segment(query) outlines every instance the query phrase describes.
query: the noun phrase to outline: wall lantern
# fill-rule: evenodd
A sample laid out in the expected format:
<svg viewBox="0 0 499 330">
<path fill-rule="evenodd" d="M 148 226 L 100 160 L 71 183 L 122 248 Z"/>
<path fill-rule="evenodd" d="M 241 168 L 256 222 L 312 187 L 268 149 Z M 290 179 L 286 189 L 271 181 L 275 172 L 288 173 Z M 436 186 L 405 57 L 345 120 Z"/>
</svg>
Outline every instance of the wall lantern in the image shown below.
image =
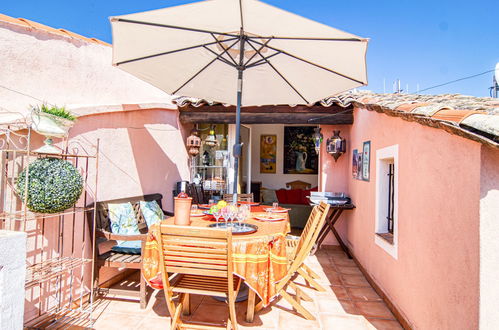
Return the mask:
<svg viewBox="0 0 499 330">
<path fill-rule="evenodd" d="M 315 129 L 314 127 L 314 132 L 313 137 L 316 154 L 319 154 L 320 148 L 320 146 L 323 140 L 323 134 L 321 133 L 321 129 L 320 127 L 316 127 Z"/>
<path fill-rule="evenodd" d="M 213 146 L 217 145 L 217 141 L 215 133 L 215 125 L 212 125 L 210 129 L 209 133 L 204 142 L 207 146 L 213 147 Z"/>
<path fill-rule="evenodd" d="M 201 140 L 199 136 L 199 131 L 195 128 L 191 130 L 191 134 L 190 135 L 187 139 L 186 145 L 187 145 L 189 156 L 190 154 L 193 158 L 199 154 L 199 150 L 201 146 Z"/>
<path fill-rule="evenodd" d="M 339 130 L 335 130 L 334 132 L 333 130 L 333 136 L 329 139 L 327 140 L 326 145 L 327 143 L 326 151 L 334 157 L 335 161 L 336 162 L 339 157 L 346 151 L 346 140 L 340 136 L 340 132 Z"/>
</svg>

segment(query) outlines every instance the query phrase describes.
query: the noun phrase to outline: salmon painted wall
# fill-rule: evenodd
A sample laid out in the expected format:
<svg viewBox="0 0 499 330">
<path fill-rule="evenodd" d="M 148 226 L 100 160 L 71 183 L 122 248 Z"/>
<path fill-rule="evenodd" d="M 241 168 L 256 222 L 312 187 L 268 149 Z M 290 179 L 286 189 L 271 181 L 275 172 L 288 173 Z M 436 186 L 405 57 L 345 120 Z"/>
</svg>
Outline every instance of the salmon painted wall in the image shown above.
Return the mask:
<svg viewBox="0 0 499 330">
<path fill-rule="evenodd" d="M 340 234 L 361 264 L 415 329 L 473 329 L 478 327 L 479 301 L 479 262 L 480 144 L 439 130 L 370 111 L 355 108 L 353 125 L 349 127 L 323 126 L 323 135 L 330 138 L 333 129 L 339 128 L 348 141 L 347 152 L 335 163 L 331 156 L 322 154 L 321 185 L 327 191 L 347 191 L 357 209 L 345 212 L 339 224 Z M 398 220 L 398 258 L 395 259 L 375 243 L 376 150 L 394 145 L 399 147 Z M 370 182 L 365 182 L 352 179 L 352 149 L 361 150 L 363 141 L 371 141 Z"/>
<path fill-rule="evenodd" d="M 184 143 L 187 133 L 178 121 L 178 111 L 167 109 L 144 109 L 142 110 L 92 115 L 79 118 L 77 124 L 70 132 L 70 139 L 93 143 L 100 139 L 100 145 L 98 201 L 127 197 L 160 192 L 163 196 L 163 206 L 165 210 L 173 211 L 173 201 L 172 191 L 177 181 L 190 179 L 188 156 Z"/>
</svg>

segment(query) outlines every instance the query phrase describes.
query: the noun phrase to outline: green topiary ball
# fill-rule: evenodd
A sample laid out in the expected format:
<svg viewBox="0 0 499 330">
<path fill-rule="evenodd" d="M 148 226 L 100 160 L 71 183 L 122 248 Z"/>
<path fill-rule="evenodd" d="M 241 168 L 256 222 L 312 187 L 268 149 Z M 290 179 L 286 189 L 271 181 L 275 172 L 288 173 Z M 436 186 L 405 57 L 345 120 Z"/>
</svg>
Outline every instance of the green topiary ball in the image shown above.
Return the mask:
<svg viewBox="0 0 499 330">
<path fill-rule="evenodd" d="M 79 198 L 83 189 L 83 180 L 77 169 L 68 161 L 56 158 L 45 158 L 38 159 L 29 165 L 29 176 L 28 189 L 27 208 L 33 212 L 46 213 L 53 213 L 65 210 L 73 206 Z M 17 180 L 17 190 L 24 202 L 25 195 L 26 169 L 24 169 L 19 176 Z"/>
</svg>

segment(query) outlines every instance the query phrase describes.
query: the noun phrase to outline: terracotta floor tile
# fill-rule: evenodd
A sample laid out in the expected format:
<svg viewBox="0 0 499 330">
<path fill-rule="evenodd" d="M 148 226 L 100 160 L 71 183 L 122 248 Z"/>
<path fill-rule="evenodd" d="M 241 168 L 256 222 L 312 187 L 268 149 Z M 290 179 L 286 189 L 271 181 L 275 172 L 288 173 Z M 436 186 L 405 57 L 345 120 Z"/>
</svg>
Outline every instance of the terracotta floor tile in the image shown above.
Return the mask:
<svg viewBox="0 0 499 330">
<path fill-rule="evenodd" d="M 320 276 L 322 277 L 318 280 L 318 283 L 323 284 L 325 283 L 331 285 L 342 285 L 343 283 L 341 280 L 341 275 L 335 272 L 330 272 L 323 275 L 326 277 Z"/>
<path fill-rule="evenodd" d="M 367 329 L 365 322 L 361 317 L 355 316 L 344 316 L 331 314 L 321 313 L 320 317 L 322 329 L 327 329 L 350 330 L 362 330 Z"/>
<path fill-rule="evenodd" d="M 292 305 L 282 298 L 279 298 L 279 299 L 271 304 L 271 308 L 276 308 L 281 310 L 284 312 L 290 312 L 294 311 Z M 316 313 L 317 309 L 316 303 L 313 301 L 301 301 L 301 305 L 311 313 L 313 314 Z"/>
<path fill-rule="evenodd" d="M 294 313 L 281 311 L 279 314 L 279 319 L 278 328 L 284 330 L 293 330 L 318 329 L 321 327 L 317 319 L 315 320 L 308 320 Z"/>
<path fill-rule="evenodd" d="M 346 300 L 350 299 L 350 298 L 347 291 L 345 287 L 337 285 L 331 285 L 330 287 L 332 291 L 334 296 L 338 299 L 342 300 Z"/>
<path fill-rule="evenodd" d="M 143 319 L 143 317 L 136 315 L 131 315 L 120 313 L 115 313 L 107 312 L 99 317 L 94 324 L 94 328 L 99 330 L 100 329 L 106 330 L 111 329 L 136 329 L 139 324 Z"/>
<path fill-rule="evenodd" d="M 385 330 L 401 330 L 403 329 L 399 323 L 398 322 L 398 321 L 393 320 L 373 319 L 367 318 L 369 319 L 366 319 L 367 326 L 368 324 L 368 329 Z"/>
<path fill-rule="evenodd" d="M 353 267 L 349 266 L 345 266 L 337 265 L 337 271 L 342 274 L 351 275 L 363 275 L 359 268 L 357 266 Z"/>
<path fill-rule="evenodd" d="M 394 320 L 395 319 L 392 313 L 387 307 L 384 302 L 358 301 L 353 301 L 354 305 L 359 312 L 366 317 L 374 317 Z"/>
<path fill-rule="evenodd" d="M 357 267 L 357 266 L 353 260 L 351 259 L 340 257 L 332 257 L 332 259 L 335 265 L 340 266 L 346 266 L 353 267 Z"/>
<path fill-rule="evenodd" d="M 145 317 L 138 325 L 136 329 L 145 330 L 170 329 L 170 319 L 168 318 Z"/>
<path fill-rule="evenodd" d="M 382 301 L 381 297 L 371 288 L 369 287 L 347 287 L 346 290 L 348 294 L 352 300 L 371 301 Z"/>
<path fill-rule="evenodd" d="M 150 305 L 154 303 L 154 301 L 149 301 L 148 308 L 141 310 L 139 302 L 132 301 L 128 300 L 114 299 L 108 301 L 109 302 L 106 308 L 107 312 L 117 313 L 130 314 L 139 315 L 143 315 L 147 314 L 149 309 Z"/>
<path fill-rule="evenodd" d="M 228 319 L 229 312 L 227 305 L 222 303 L 218 304 L 208 304 L 202 303 L 196 309 L 192 311 L 191 316 L 184 316 L 183 319 L 188 323 L 192 321 L 213 323 L 218 324 L 225 324 Z"/>
<path fill-rule="evenodd" d="M 302 302 L 303 306 L 317 317 L 317 321 L 309 321 L 297 314 L 289 303 L 281 299 L 256 314 L 253 323 L 249 324 L 245 322 L 246 309 L 246 302 L 236 303 L 236 312 L 240 329 L 297 329 L 301 330 L 310 329 L 379 329 L 383 330 L 402 329 L 386 306 L 371 287 L 355 264 L 345 256 L 341 249 L 329 248 L 319 251 L 318 256 L 307 257 L 307 265 L 320 275 L 319 283 L 325 288 L 326 292 L 320 292 L 308 287 L 302 278 L 298 278 L 296 282 L 314 301 L 310 302 Z M 164 296 L 162 291 L 153 291 L 146 310 L 141 310 L 138 302 L 114 299 L 96 300 L 94 316 L 98 317 L 95 325 L 95 329 L 137 329 L 141 330 L 154 329 L 168 329 L 170 320 Z M 184 322 L 212 322 L 222 325 L 228 320 L 228 308 L 225 303 L 217 301 L 213 298 L 191 295 L 191 316 L 183 316 Z M 294 291 L 289 289 L 290 295 Z"/>
<path fill-rule="evenodd" d="M 366 287 L 370 287 L 370 285 L 363 275 L 341 275 L 340 277 L 343 284 L 343 285 L 347 286 Z"/>
<path fill-rule="evenodd" d="M 246 303 L 240 308 L 236 309 L 238 324 L 240 328 L 248 329 L 255 328 L 262 329 L 260 328 L 273 329 L 277 328 L 278 324 L 280 309 L 270 306 L 263 309 L 255 314 L 254 319 L 252 323 L 247 323 L 245 319 L 246 317 Z"/>
<path fill-rule="evenodd" d="M 354 315 L 358 313 L 352 301 L 348 300 L 340 300 L 330 297 L 321 297 L 317 300 L 318 310 L 321 313 L 328 313 L 338 315 L 347 315 L 351 314 Z"/>
</svg>

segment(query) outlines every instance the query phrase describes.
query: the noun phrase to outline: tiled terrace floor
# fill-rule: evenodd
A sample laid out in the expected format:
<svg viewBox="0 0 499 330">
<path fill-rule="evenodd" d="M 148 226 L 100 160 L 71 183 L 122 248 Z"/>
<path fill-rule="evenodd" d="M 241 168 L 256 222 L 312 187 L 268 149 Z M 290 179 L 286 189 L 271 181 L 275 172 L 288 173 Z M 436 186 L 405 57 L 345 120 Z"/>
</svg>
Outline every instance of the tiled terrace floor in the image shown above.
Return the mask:
<svg viewBox="0 0 499 330">
<path fill-rule="evenodd" d="M 320 283 L 327 288 L 327 292 L 319 292 L 305 287 L 306 292 L 314 298 L 314 302 L 304 302 L 305 307 L 316 316 L 317 321 L 309 321 L 297 315 L 284 300 L 279 300 L 255 315 L 254 323 L 250 324 L 245 322 L 246 302 L 236 303 L 237 316 L 240 329 L 301 329 L 337 329 L 341 330 L 358 329 L 402 329 L 382 300 L 371 287 L 353 261 L 348 259 L 342 251 L 332 247 L 325 247 L 307 259 L 307 264 L 321 276 Z M 162 291 L 153 291 L 147 307 L 144 311 L 139 308 L 138 302 L 113 298 L 97 300 L 96 316 L 95 329 L 168 329 L 170 320 Z M 225 304 L 217 301 L 210 297 L 191 296 L 192 315 L 183 319 L 187 321 L 206 321 L 222 323 L 227 317 L 228 312 Z"/>
</svg>

